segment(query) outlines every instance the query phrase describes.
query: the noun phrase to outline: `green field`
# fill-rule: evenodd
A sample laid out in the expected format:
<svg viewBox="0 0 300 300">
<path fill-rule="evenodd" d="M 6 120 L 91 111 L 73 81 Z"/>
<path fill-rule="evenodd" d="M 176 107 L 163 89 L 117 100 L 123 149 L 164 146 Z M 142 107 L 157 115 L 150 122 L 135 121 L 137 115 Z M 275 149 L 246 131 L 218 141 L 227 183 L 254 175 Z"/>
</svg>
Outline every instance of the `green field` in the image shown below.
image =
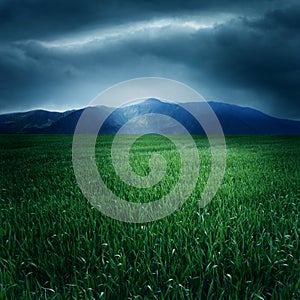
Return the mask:
<svg viewBox="0 0 300 300">
<path fill-rule="evenodd" d="M 300 299 L 300 293 L 300 136 L 227 136 L 227 168 L 223 182 L 214 200 L 204 208 L 199 209 L 198 200 L 209 173 L 210 155 L 207 140 L 203 137 L 195 137 L 202 165 L 196 190 L 180 209 L 163 219 L 145 224 L 124 223 L 105 216 L 93 207 L 82 194 L 76 182 L 72 166 L 72 136 L 56 135 L 2 135 L 0 139 L 1 170 L 0 189 L 1 222 L 0 235 L 0 299 L 216 299 Z M 131 151 L 131 165 L 137 174 L 146 175 L 149 171 L 149 156 L 154 151 L 161 153 L 168 163 L 167 175 L 163 182 L 155 186 L 155 191 L 128 187 L 116 177 L 109 159 L 111 135 L 98 140 L 96 151 L 97 161 L 105 168 L 98 168 L 109 187 L 130 201 L 152 201 L 167 193 L 176 183 L 181 162 L 172 144 L 158 136 L 146 136 L 137 141 Z"/>
</svg>

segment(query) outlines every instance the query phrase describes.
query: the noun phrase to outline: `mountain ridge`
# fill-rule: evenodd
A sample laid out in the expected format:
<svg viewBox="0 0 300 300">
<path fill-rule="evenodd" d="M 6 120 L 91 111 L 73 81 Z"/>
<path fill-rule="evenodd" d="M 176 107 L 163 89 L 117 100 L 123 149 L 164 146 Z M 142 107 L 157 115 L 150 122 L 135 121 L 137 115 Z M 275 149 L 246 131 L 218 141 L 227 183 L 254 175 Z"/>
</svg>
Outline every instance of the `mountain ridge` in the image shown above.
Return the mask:
<svg viewBox="0 0 300 300">
<path fill-rule="evenodd" d="M 165 102 L 154 98 L 145 99 L 145 101 L 114 109 L 116 108 L 104 106 L 97 106 L 63 112 L 52 112 L 45 110 L 35 110 L 22 113 L 22 112 L 4 114 L 0 115 L 0 133 L 3 134 L 73 134 L 77 123 L 82 113 L 86 109 L 90 110 L 90 123 L 101 114 L 109 115 L 102 127 L 100 133 L 114 134 L 128 121 L 135 117 L 153 113 L 158 113 L 170 116 L 187 128 L 190 133 L 195 134 L 205 134 L 203 129 L 188 111 L 198 111 L 201 115 L 203 108 L 203 104 L 194 102 L 179 103 L 180 105 L 170 102 Z M 210 101 L 208 103 L 218 118 L 225 134 L 300 134 L 300 121 L 276 118 L 268 115 L 256 109 L 219 102 Z M 151 124 L 153 132 L 160 131 L 167 133 L 176 133 L 176 127 L 170 123 L 167 122 L 159 124 Z M 145 125 L 148 121 L 143 116 L 134 123 L 134 127 L 130 133 L 143 133 Z"/>
</svg>

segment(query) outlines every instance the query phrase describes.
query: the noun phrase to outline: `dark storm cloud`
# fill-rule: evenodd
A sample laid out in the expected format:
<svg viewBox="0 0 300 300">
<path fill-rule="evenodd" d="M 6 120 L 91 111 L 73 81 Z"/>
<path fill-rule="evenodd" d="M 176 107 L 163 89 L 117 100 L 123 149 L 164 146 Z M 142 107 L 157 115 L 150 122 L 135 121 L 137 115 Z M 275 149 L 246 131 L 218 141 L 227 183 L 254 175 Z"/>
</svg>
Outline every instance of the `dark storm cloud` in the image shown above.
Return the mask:
<svg viewBox="0 0 300 300">
<path fill-rule="evenodd" d="M 265 17 L 248 23 L 251 26 L 256 26 L 261 29 L 270 30 L 275 29 L 277 30 L 281 28 L 281 29 L 292 30 L 298 30 L 300 27 L 300 17 L 299 19 L 300 11 L 300 7 L 300 6 L 299 4 L 291 5 L 284 9 L 275 9 L 266 13 Z"/>
<path fill-rule="evenodd" d="M 243 10 L 244 12 L 260 10 L 273 5 L 278 1 L 272 0 L 258 0 L 254 1 L 242 0 L 238 1 L 226 0 L 213 0 L 207 1 L 191 0 L 187 1 L 175 0 L 155 0 L 149 1 L 131 0 L 127 1 L 119 0 L 92 0 L 88 1 L 76 0 L 71 1 L 51 0 L 27 0 L 23 1 L 11 0 L 2 0 L 0 3 L 0 15 L 1 25 L 0 38 L 8 40 L 35 38 L 42 38 L 46 39 L 49 36 L 61 35 L 65 33 L 101 25 L 103 26 L 131 21 L 140 20 L 145 18 L 169 15 L 179 15 L 184 13 L 202 11 L 229 11 L 233 12 Z"/>
<path fill-rule="evenodd" d="M 73 2 L 66 17 L 63 13 L 68 9 L 68 5 L 62 3 L 59 10 L 58 2 L 28 2 L 30 9 L 20 6 L 16 12 L 12 10 L 13 4 L 7 4 L 2 13 L 6 30 L 0 34 L 4 41 L 0 50 L 0 110 L 24 109 L 34 107 L 76 107 L 84 105 L 103 89 L 119 81 L 141 76 L 163 76 L 179 80 L 191 85 L 203 94 L 207 99 L 223 101 L 256 107 L 274 115 L 285 117 L 300 118 L 300 57 L 298 53 L 300 48 L 300 6 L 287 1 L 284 7 L 274 5 L 274 1 L 240 2 L 219 0 L 210 2 L 190 1 L 185 5 L 173 1 L 172 6 L 166 1 L 161 4 L 157 1 L 145 2 L 127 1 L 125 10 L 119 11 L 114 9 L 121 3 L 90 2 L 89 7 L 78 1 Z M 181 26 L 186 21 L 201 21 L 200 16 L 215 16 L 217 25 L 200 28 L 192 22 L 187 26 Z M 150 27 L 146 24 L 156 21 L 155 16 L 159 19 L 173 18 L 170 24 Z M 226 10 L 231 13 L 231 19 L 221 20 L 216 12 Z M 98 35 L 90 34 L 88 29 L 93 27 L 102 29 Z M 73 39 L 63 39 L 66 32 L 75 34 Z M 25 28 L 21 29 L 21 21 L 25 21 Z M 39 16 L 44 8 L 45 13 Z M 8 24 L 12 24 L 10 30 Z"/>
</svg>

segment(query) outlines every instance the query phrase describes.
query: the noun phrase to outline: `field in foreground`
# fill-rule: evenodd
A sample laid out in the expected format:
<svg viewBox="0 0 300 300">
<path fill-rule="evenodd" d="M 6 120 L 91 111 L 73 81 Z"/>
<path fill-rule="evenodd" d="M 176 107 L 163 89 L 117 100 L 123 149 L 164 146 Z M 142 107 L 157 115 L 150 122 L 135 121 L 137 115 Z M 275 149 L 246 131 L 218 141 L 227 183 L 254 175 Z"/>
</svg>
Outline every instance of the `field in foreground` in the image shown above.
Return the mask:
<svg viewBox="0 0 300 300">
<path fill-rule="evenodd" d="M 206 140 L 202 137 L 195 137 L 202 162 L 201 174 L 196 190 L 181 208 L 166 218 L 146 224 L 134 224 L 124 223 L 108 218 L 92 207 L 81 193 L 75 179 L 72 166 L 72 136 L 54 135 L 44 136 L 34 135 L 0 136 L 0 206 L 1 210 L 0 245 L 0 299 L 177 299 L 300 299 L 300 247 L 299 243 L 300 223 L 300 136 L 227 136 L 227 168 L 223 182 L 214 200 L 202 210 L 198 206 L 198 199 L 208 174 L 210 157 Z M 126 196 L 128 200 L 157 198 L 166 192 L 165 187 L 172 188 L 178 176 L 179 160 L 173 145 L 155 136 L 147 136 L 136 143 L 131 156 L 133 169 L 142 175 L 147 175 L 149 154 L 154 150 L 162 152 L 170 166 L 163 186 L 158 186 L 154 197 L 148 190 L 132 192 L 118 180 L 106 179 L 107 185 Z M 98 141 L 97 160 L 107 163 L 100 173 L 114 175 L 108 159 L 111 137 L 107 136 L 104 140 Z"/>
</svg>

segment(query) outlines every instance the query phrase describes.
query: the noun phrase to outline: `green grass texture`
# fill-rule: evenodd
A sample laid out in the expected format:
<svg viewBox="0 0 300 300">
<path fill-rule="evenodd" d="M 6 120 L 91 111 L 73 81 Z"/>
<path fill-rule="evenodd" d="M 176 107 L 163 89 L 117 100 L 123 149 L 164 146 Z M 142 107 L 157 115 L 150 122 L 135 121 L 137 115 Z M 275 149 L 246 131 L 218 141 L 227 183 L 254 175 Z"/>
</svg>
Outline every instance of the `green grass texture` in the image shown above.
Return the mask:
<svg viewBox="0 0 300 300">
<path fill-rule="evenodd" d="M 227 150 L 227 166 L 223 181 L 214 199 L 204 208 L 199 208 L 199 200 L 210 171 L 210 150 L 206 136 L 193 136 L 199 150 L 200 172 L 196 188 L 184 204 L 172 214 L 160 220 L 142 224 L 124 223 L 105 216 L 86 200 L 77 184 L 72 165 L 72 135 L 1 135 L 0 140 L 0 206 L 1 210 L 0 239 L 0 299 L 300 299 L 300 247 L 299 242 L 300 222 L 300 136 L 293 135 L 281 136 L 270 135 L 226 136 Z M 110 148 L 114 136 L 99 136 L 95 150 L 99 173 L 107 185 L 114 193 L 128 201 L 146 202 L 158 199 L 169 192 L 176 184 L 180 171 L 180 158 L 173 143 L 159 135 L 147 135 L 136 140 L 130 151 L 130 163 L 133 170 L 142 177 L 149 173 L 149 159 L 155 151 L 163 156 L 167 163 L 166 177 L 152 188 L 141 189 L 125 185 L 116 174 L 110 159 Z"/>
</svg>

